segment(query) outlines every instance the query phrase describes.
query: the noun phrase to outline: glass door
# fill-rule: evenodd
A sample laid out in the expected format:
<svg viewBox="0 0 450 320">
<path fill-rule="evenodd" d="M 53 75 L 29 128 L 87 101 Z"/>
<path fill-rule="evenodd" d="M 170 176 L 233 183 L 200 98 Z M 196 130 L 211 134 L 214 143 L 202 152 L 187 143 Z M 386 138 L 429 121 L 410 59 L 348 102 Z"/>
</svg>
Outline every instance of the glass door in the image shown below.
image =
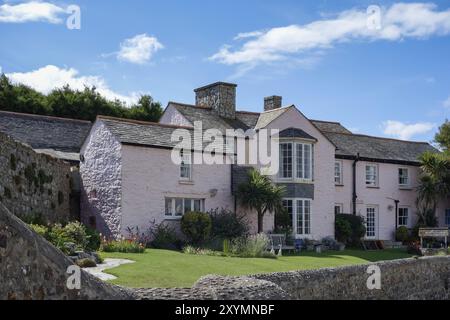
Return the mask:
<svg viewBox="0 0 450 320">
<path fill-rule="evenodd" d="M 371 239 L 372 239 L 376 238 L 377 230 L 376 231 L 377 221 L 377 212 L 376 207 L 372 206 L 368 207 L 367 206 L 366 217 L 366 238 Z"/>
</svg>

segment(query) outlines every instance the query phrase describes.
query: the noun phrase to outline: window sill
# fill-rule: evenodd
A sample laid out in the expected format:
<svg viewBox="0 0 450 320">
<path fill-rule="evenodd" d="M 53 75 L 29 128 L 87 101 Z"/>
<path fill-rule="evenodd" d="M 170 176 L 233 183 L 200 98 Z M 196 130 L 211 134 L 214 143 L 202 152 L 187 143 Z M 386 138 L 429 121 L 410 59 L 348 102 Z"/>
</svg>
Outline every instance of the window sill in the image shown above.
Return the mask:
<svg viewBox="0 0 450 320">
<path fill-rule="evenodd" d="M 344 187 L 344 184 L 335 184 L 336 187 Z"/>
<path fill-rule="evenodd" d="M 177 221 L 182 219 L 182 216 L 175 216 L 171 217 L 169 216 L 165 216 L 165 219 L 163 220 L 168 221 Z"/>
<path fill-rule="evenodd" d="M 404 190 L 409 191 L 414 189 L 410 186 L 399 186 L 399 190 Z"/>
<path fill-rule="evenodd" d="M 188 185 L 194 185 L 194 181 L 190 180 L 179 180 L 179 184 Z"/>
<path fill-rule="evenodd" d="M 297 183 L 310 184 L 314 184 L 314 180 L 296 179 L 287 179 L 279 178 L 274 181 L 277 183 Z"/>
<path fill-rule="evenodd" d="M 380 189 L 380 187 L 378 186 L 374 186 L 366 185 L 366 188 L 373 189 Z"/>
</svg>

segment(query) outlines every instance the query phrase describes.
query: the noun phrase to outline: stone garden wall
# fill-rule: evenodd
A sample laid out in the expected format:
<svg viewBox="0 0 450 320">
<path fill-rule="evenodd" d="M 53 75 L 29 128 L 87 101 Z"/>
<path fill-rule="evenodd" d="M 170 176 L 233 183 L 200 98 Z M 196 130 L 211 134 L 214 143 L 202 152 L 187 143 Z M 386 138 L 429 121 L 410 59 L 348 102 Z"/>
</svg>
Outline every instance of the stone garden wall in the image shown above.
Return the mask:
<svg viewBox="0 0 450 320">
<path fill-rule="evenodd" d="M 51 157 L 47 155 L 37 153 L 30 147 L 14 140 L 0 132 L 0 203 L 2 203 L 14 214 L 23 219 L 27 218 L 31 218 L 35 219 L 40 217 L 47 222 L 63 222 L 69 220 L 70 208 L 70 189 L 71 173 L 69 164 L 60 160 Z"/>
<path fill-rule="evenodd" d="M 104 283 L 85 272 L 81 270 L 81 285 L 79 290 L 69 290 L 67 286 L 67 278 L 72 275 L 67 273 L 67 268 L 73 264 L 65 255 L 41 237 L 36 234 L 25 224 L 10 212 L 0 203 L 0 300 L 24 300 L 31 299 L 36 300 L 97 299 L 131 299 L 131 295 L 127 290 Z"/>
</svg>

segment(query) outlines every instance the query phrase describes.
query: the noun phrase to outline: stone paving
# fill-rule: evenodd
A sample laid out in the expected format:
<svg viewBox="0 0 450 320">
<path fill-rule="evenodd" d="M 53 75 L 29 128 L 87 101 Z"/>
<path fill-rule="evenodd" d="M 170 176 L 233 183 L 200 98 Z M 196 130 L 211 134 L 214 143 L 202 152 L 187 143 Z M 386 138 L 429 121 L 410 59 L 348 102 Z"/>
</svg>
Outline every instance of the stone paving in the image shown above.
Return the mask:
<svg viewBox="0 0 450 320">
<path fill-rule="evenodd" d="M 113 280 L 118 278 L 110 274 L 103 272 L 103 271 L 117 267 L 121 265 L 126 264 L 134 263 L 135 261 L 124 259 L 114 259 L 106 258 L 102 264 L 99 264 L 95 267 L 88 268 L 84 268 L 83 270 L 100 279 L 104 281 Z"/>
</svg>

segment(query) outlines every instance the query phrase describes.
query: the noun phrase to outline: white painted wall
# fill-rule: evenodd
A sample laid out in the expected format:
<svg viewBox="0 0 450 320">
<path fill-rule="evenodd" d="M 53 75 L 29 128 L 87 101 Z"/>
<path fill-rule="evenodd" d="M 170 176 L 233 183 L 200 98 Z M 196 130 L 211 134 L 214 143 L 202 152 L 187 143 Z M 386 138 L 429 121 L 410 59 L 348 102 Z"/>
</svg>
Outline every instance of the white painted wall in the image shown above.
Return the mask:
<svg viewBox="0 0 450 320">
<path fill-rule="evenodd" d="M 234 210 L 234 199 L 231 193 L 231 165 L 194 165 L 192 173 L 193 180 L 192 184 L 179 183 L 179 166 L 171 162 L 171 150 L 131 146 L 124 145 L 122 149 L 122 181 L 123 191 L 122 206 L 123 214 L 121 232 L 126 235 L 126 228 L 138 226 L 142 230 L 148 228 L 149 222 L 154 220 L 159 223 L 165 220 L 165 197 L 205 198 L 205 210 L 220 208 Z M 210 194 L 210 189 L 217 189 L 217 194 L 212 198 Z"/>
<path fill-rule="evenodd" d="M 365 183 L 365 165 L 374 163 L 361 161 L 357 163 L 356 172 L 356 184 L 358 199 L 357 198 L 356 212 L 365 218 L 366 214 L 366 206 L 371 205 L 378 206 L 378 224 L 377 239 L 386 240 L 393 240 L 395 231 L 395 209 L 389 210 L 389 206 L 395 207 L 394 199 L 400 200 L 399 207 L 404 206 L 409 208 L 409 228 L 413 228 L 417 220 L 416 207 L 415 203 L 417 196 L 416 189 L 418 185 L 418 175 L 420 171 L 420 167 L 399 165 L 393 164 L 377 163 L 379 172 L 379 188 L 373 188 L 367 187 Z M 343 204 L 343 209 L 344 213 L 352 213 L 352 160 L 343 160 L 343 186 L 336 186 L 335 202 Z M 403 189 L 398 186 L 398 168 L 405 167 L 409 169 L 411 185 L 410 189 Z"/>
<path fill-rule="evenodd" d="M 188 121 L 176 108 L 171 105 L 169 105 L 166 109 L 159 122 L 159 123 L 164 124 L 166 124 L 184 126 L 192 127 L 194 125 Z"/>
<path fill-rule="evenodd" d="M 95 217 L 98 230 L 106 236 L 119 236 L 121 228 L 121 200 L 122 196 L 121 181 L 121 145 L 106 127 L 103 122 L 98 120 L 94 124 L 81 150 L 80 154 L 84 156 L 84 161 L 80 161 L 81 191 L 81 218 L 83 223 L 89 225 L 89 217 Z"/>
</svg>

